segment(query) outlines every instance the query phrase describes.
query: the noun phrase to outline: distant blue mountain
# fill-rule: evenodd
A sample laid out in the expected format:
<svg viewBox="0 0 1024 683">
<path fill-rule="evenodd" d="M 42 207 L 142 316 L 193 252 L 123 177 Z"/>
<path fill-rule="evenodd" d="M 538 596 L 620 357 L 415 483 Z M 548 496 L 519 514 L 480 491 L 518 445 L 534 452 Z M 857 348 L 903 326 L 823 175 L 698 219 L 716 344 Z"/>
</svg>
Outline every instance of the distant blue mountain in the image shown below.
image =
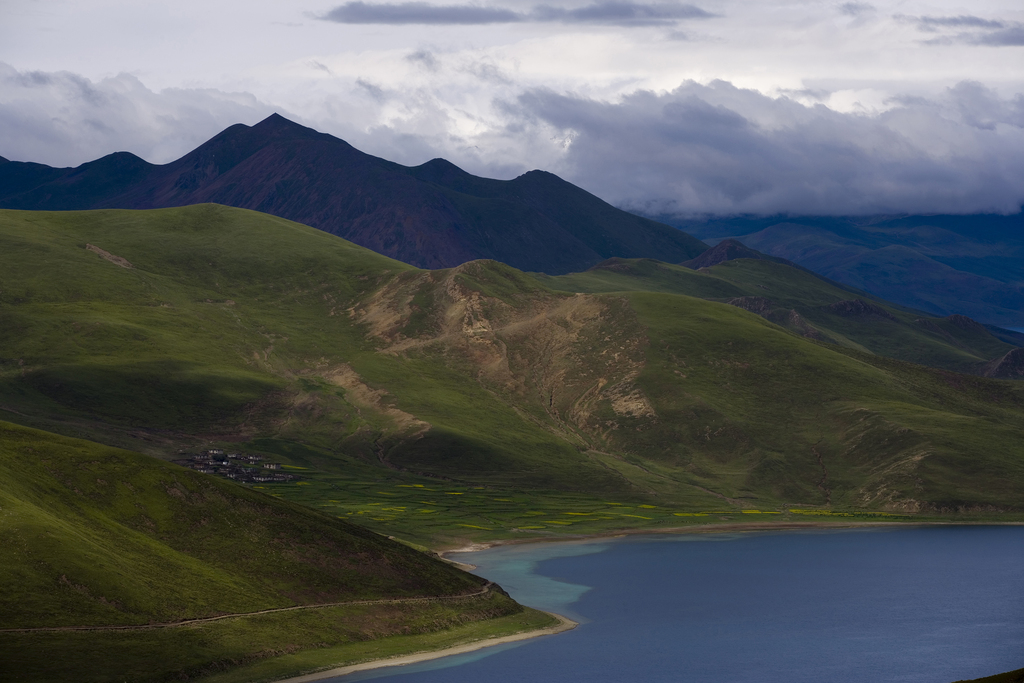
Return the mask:
<svg viewBox="0 0 1024 683">
<path fill-rule="evenodd" d="M 861 289 L 891 301 L 942 316 L 960 314 L 1001 327 L 1024 327 L 1024 214 L 1009 215 L 964 215 L 844 217 L 740 217 L 670 222 L 713 245 L 727 238 L 739 238 L 746 246 L 776 257 L 784 258 L 841 283 Z"/>
</svg>

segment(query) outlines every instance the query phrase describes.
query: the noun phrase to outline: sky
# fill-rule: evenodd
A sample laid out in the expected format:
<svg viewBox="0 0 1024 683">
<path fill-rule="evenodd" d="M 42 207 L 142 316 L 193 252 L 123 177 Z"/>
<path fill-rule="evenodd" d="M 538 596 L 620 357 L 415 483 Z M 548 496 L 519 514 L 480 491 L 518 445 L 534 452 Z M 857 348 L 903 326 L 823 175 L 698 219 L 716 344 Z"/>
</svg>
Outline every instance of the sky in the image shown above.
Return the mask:
<svg viewBox="0 0 1024 683">
<path fill-rule="evenodd" d="M 177 0 L 173 4 L 116 0 L 0 0 L 0 157 L 71 167 L 116 151 L 129 151 L 153 163 L 166 163 L 186 153 L 233 123 L 254 124 L 274 112 L 344 139 L 363 151 L 411 166 L 442 156 L 475 174 L 508 179 L 535 168 L 551 171 L 624 208 L 659 215 L 737 214 L 1016 213 L 1024 202 L 1024 5 L 1017 0 L 848 2 L 805 0 L 695 0 L 683 3 L 639 0 L 451 0 L 404 2 L 317 0 Z"/>
</svg>

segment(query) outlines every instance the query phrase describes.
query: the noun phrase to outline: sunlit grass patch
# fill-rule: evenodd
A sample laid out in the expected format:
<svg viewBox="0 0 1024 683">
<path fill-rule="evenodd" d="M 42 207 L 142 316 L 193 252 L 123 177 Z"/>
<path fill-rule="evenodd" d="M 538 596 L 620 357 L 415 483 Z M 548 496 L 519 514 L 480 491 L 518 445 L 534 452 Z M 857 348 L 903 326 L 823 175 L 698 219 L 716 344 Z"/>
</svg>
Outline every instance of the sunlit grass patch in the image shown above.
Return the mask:
<svg viewBox="0 0 1024 683">
<path fill-rule="evenodd" d="M 789 509 L 790 514 L 817 516 L 844 517 L 862 517 L 885 518 L 904 518 L 907 516 L 881 512 L 851 512 L 828 510 L 802 509 Z"/>
</svg>

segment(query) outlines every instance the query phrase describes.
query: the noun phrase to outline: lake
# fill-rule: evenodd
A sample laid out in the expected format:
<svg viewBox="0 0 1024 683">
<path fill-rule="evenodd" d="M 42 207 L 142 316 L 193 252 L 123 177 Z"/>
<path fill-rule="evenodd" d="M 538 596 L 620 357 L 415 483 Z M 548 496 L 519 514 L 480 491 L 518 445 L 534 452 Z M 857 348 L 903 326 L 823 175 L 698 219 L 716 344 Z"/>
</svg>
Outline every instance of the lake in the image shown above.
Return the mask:
<svg viewBox="0 0 1024 683">
<path fill-rule="evenodd" d="M 374 679 L 400 683 L 643 682 L 660 683 L 945 683 L 1024 667 L 1024 527 L 948 527 L 650 536 L 591 542 L 506 546 L 457 557 L 478 565 L 478 573 L 499 583 L 522 603 L 568 615 L 582 623 L 574 631 L 407 667 L 376 670 L 330 680 L 347 683 Z"/>
</svg>

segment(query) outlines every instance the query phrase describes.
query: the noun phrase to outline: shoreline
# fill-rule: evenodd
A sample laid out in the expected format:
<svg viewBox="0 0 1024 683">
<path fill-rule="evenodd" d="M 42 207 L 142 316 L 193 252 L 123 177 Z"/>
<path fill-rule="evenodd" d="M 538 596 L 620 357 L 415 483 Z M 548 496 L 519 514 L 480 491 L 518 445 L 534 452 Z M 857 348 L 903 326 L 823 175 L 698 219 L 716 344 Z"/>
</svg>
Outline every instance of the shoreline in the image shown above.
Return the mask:
<svg viewBox="0 0 1024 683">
<path fill-rule="evenodd" d="M 906 522 L 884 521 L 856 521 L 836 522 L 814 521 L 810 522 L 744 522 L 694 525 L 649 529 L 626 529 L 588 534 L 554 537 L 537 537 L 476 542 L 460 547 L 435 552 L 438 557 L 467 571 L 477 569 L 475 565 L 450 558 L 449 554 L 476 552 L 507 545 L 522 545 L 538 543 L 579 543 L 632 536 L 737 533 L 768 531 L 821 530 L 834 529 L 922 527 L 933 526 L 1022 526 L 1024 522 L 958 522 L 936 521 Z M 307 683 L 379 668 L 398 667 L 475 651 L 498 645 L 556 634 L 574 629 L 580 624 L 560 614 L 541 610 L 557 619 L 559 624 L 542 629 L 469 642 L 440 650 L 427 651 L 373 660 L 279 680 L 273 683 Z"/>
<path fill-rule="evenodd" d="M 563 543 L 620 538 L 628 536 L 657 535 L 675 535 L 713 533 L 736 533 L 778 530 L 782 531 L 824 529 L 921 527 L 934 526 L 1024 526 L 1024 522 L 977 522 L 931 521 L 902 522 L 898 521 L 852 521 L 840 522 L 811 521 L 807 522 L 744 522 L 691 525 L 676 527 L 625 529 L 588 534 L 568 535 L 553 537 L 536 537 L 475 542 L 466 546 L 437 551 L 437 555 L 447 561 L 468 570 L 476 569 L 476 566 L 447 556 L 451 554 L 476 552 L 502 546 L 541 543 Z"/>
<path fill-rule="evenodd" d="M 343 676 L 362 671 L 380 668 L 404 666 L 454 655 L 472 652 L 498 645 L 527 640 L 539 637 L 556 634 L 575 629 L 579 624 L 571 619 L 552 612 L 545 612 L 559 621 L 556 625 L 540 629 L 504 636 L 494 637 L 470 642 L 439 650 L 427 651 L 373 660 L 275 681 L 275 683 L 308 683 L 330 678 Z"/>
</svg>

